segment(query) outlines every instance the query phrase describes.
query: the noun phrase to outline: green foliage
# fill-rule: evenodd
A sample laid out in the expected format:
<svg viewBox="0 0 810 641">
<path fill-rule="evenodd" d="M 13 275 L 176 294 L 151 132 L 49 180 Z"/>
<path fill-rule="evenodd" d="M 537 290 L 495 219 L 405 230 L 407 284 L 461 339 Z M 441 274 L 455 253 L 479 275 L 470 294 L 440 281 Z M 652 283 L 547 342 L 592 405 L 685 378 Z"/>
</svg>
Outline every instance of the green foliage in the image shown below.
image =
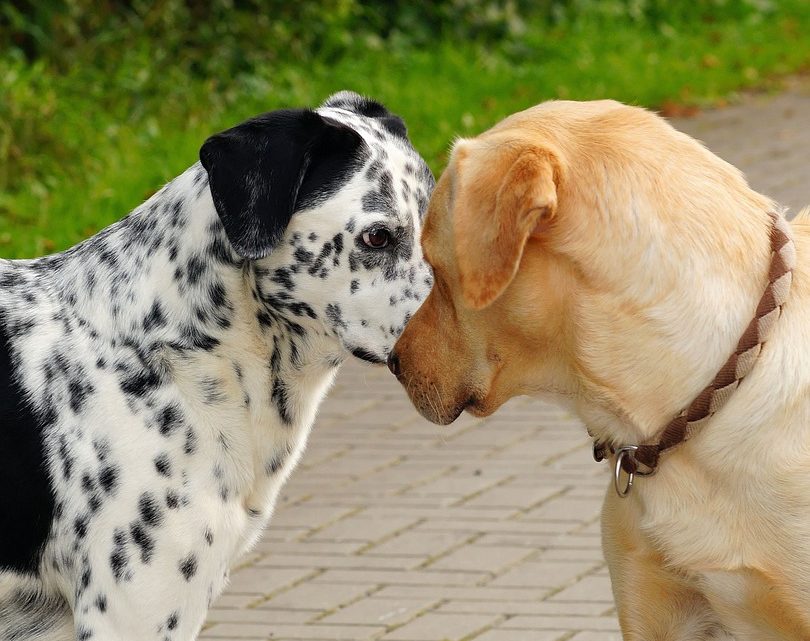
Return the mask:
<svg viewBox="0 0 810 641">
<path fill-rule="evenodd" d="M 257 113 L 288 105 L 316 105 L 331 92 L 347 87 L 377 97 L 406 118 L 414 143 L 439 172 L 448 144 L 457 135 L 474 135 L 509 113 L 553 97 L 577 99 L 609 97 L 654 107 L 666 102 L 701 104 L 715 102 L 742 88 L 768 86 L 771 78 L 805 67 L 810 60 L 806 34 L 810 28 L 810 4 L 804 0 L 448 0 L 417 3 L 406 0 L 325 0 L 293 2 L 286 0 L 100 0 L 26 1 L 0 4 L 0 256 L 17 257 L 60 250 L 118 218 L 195 160 L 198 148 L 207 135 Z"/>
</svg>

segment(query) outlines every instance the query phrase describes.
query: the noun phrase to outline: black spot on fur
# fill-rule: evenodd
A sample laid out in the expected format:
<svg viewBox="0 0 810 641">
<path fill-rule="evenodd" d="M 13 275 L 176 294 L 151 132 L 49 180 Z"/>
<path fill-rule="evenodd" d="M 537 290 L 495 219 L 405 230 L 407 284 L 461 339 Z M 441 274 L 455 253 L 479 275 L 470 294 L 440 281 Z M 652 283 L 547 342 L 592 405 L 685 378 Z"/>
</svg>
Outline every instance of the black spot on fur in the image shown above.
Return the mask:
<svg viewBox="0 0 810 641">
<path fill-rule="evenodd" d="M 166 504 L 169 509 L 177 509 L 180 505 L 180 498 L 178 494 L 173 490 L 170 489 L 166 491 L 165 500 Z"/>
<path fill-rule="evenodd" d="M 172 473 L 171 461 L 169 455 L 166 453 L 162 453 L 154 458 L 154 463 L 157 473 L 162 476 L 170 477 Z"/>
<path fill-rule="evenodd" d="M 179 620 L 179 613 L 175 611 L 168 617 L 166 625 L 167 629 L 171 631 L 177 627 Z"/>
<path fill-rule="evenodd" d="M 187 582 L 191 580 L 195 576 L 197 569 L 197 560 L 196 555 L 190 554 L 179 562 L 179 570 Z"/>
<path fill-rule="evenodd" d="M 195 431 L 189 426 L 186 430 L 184 448 L 184 453 L 187 455 L 191 455 L 195 453 L 197 448 L 197 437 Z"/>
<path fill-rule="evenodd" d="M 182 423 L 182 415 L 179 409 L 176 405 L 166 405 L 161 411 L 158 417 L 158 424 L 160 433 L 165 436 L 170 436 Z"/>
<path fill-rule="evenodd" d="M 120 386 L 123 392 L 128 395 L 139 398 L 145 396 L 162 385 L 162 380 L 158 373 L 150 369 L 146 369 L 129 374 L 120 380 Z"/>
<path fill-rule="evenodd" d="M 83 539 L 87 533 L 88 519 L 88 515 L 83 515 L 76 518 L 74 522 L 74 532 L 78 539 Z"/>
<path fill-rule="evenodd" d="M 99 483 L 102 489 L 108 494 L 113 495 L 117 487 L 119 473 L 117 468 L 112 466 L 105 466 L 101 471 L 99 475 Z"/>
<path fill-rule="evenodd" d="M 292 279 L 292 274 L 290 270 L 286 268 L 277 268 L 271 278 L 271 281 L 283 286 L 287 290 L 292 292 L 295 288 L 295 284 Z"/>
<path fill-rule="evenodd" d="M 151 527 L 157 527 L 163 522 L 163 513 L 157 501 L 152 494 L 146 492 L 140 495 L 138 504 L 139 513 L 144 523 Z"/>
<path fill-rule="evenodd" d="M 145 564 L 150 564 L 154 550 L 155 544 L 153 539 L 146 529 L 141 523 L 136 521 L 131 524 L 130 529 L 130 535 L 133 542 L 140 548 L 141 554 L 141 561 Z"/>
<path fill-rule="evenodd" d="M 342 317 L 342 311 L 339 305 L 335 303 L 329 303 L 326 307 L 326 315 L 328 319 L 335 327 L 339 327 L 345 330 L 348 326 Z"/>
<path fill-rule="evenodd" d="M 81 413 L 88 395 L 93 393 L 94 389 L 90 383 L 79 378 L 85 375 L 81 370 L 77 373 L 77 377 L 70 380 L 68 384 L 69 402 L 71 408 L 75 414 Z"/>
<path fill-rule="evenodd" d="M 286 425 L 291 425 L 293 420 L 288 403 L 288 392 L 285 384 L 280 378 L 276 378 L 273 383 L 271 398 L 278 411 L 280 417 Z"/>
<path fill-rule="evenodd" d="M 130 558 L 126 548 L 127 539 L 126 534 L 121 528 L 115 530 L 113 538 L 113 550 L 110 557 L 110 567 L 116 583 L 128 578 L 128 567 Z"/>
<path fill-rule="evenodd" d="M 186 276 L 189 284 L 194 285 L 200 280 L 206 269 L 206 264 L 200 257 L 195 255 L 189 258 L 186 265 Z"/>
<path fill-rule="evenodd" d="M 159 301 L 155 299 L 149 312 L 146 315 L 143 320 L 143 328 L 146 333 L 154 329 L 165 327 L 167 323 L 167 321 L 161 305 Z"/>
</svg>

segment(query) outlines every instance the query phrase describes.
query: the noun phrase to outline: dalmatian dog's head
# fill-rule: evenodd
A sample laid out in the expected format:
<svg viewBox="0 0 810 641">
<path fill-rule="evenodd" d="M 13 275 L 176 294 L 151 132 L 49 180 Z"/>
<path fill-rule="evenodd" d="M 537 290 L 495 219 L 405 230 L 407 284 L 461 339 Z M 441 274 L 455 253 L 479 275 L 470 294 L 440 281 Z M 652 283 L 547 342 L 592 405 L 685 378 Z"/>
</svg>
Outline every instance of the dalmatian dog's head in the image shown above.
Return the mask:
<svg viewBox="0 0 810 641">
<path fill-rule="evenodd" d="M 404 122 L 377 102 L 346 90 L 330 97 L 318 109 L 275 110 L 207 139 L 199 154 L 207 173 L 216 211 L 236 252 L 253 262 L 259 299 L 271 310 L 302 327 L 313 327 L 338 340 L 343 349 L 368 362 L 383 363 L 409 318 L 429 291 L 433 280 L 420 248 L 421 222 L 435 181 L 430 170 L 409 142 Z"/>
</svg>

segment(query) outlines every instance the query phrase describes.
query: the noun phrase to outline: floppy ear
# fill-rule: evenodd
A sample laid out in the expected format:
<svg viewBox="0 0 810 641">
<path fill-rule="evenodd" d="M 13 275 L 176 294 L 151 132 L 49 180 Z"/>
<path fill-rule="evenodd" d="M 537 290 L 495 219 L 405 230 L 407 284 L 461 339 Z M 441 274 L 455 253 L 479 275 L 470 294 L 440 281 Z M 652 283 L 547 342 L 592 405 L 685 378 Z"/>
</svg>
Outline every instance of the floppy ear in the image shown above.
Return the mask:
<svg viewBox="0 0 810 641">
<path fill-rule="evenodd" d="M 261 115 L 207 139 L 200 150 L 200 160 L 208 174 L 210 190 L 216 210 L 233 247 L 243 258 L 256 259 L 266 256 L 280 240 L 294 212 L 305 202 L 310 202 L 321 192 L 330 190 L 353 169 L 363 139 L 351 128 L 309 110 L 281 110 Z"/>
<path fill-rule="evenodd" d="M 557 195 L 555 176 L 555 162 L 548 152 L 536 148 L 473 150 L 463 147 L 457 148 L 456 161 L 457 184 L 454 191 L 453 214 L 455 246 L 463 299 L 473 309 L 485 308 L 500 296 L 515 276 L 527 241 L 531 235 L 541 235 L 549 228 L 556 213 Z"/>
</svg>

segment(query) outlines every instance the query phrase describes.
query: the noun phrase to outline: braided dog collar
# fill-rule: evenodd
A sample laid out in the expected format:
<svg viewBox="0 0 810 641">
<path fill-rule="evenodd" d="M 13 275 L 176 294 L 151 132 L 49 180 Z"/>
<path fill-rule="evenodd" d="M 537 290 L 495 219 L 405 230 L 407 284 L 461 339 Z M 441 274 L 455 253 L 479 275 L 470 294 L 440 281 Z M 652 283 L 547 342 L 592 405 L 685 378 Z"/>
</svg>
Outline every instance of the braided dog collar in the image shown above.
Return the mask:
<svg viewBox="0 0 810 641">
<path fill-rule="evenodd" d="M 668 423 L 659 433 L 657 440 L 649 443 L 616 447 L 606 442 L 595 441 L 593 451 L 596 462 L 606 459 L 608 452 L 616 456 L 614 475 L 616 491 L 622 498 L 629 493 L 636 475 L 646 476 L 655 473 L 661 454 L 693 437 L 728 400 L 743 378 L 751 371 L 763 345 L 770 335 L 789 293 L 796 256 L 788 222 L 780 213 L 769 212 L 772 222 L 770 234 L 772 256 L 768 277 L 768 283 L 757 307 L 754 317 L 744 332 L 734 352 L 719 371 L 712 382 L 701 391 L 691 404 Z M 622 470 L 628 475 L 624 485 L 620 479 Z"/>
</svg>

